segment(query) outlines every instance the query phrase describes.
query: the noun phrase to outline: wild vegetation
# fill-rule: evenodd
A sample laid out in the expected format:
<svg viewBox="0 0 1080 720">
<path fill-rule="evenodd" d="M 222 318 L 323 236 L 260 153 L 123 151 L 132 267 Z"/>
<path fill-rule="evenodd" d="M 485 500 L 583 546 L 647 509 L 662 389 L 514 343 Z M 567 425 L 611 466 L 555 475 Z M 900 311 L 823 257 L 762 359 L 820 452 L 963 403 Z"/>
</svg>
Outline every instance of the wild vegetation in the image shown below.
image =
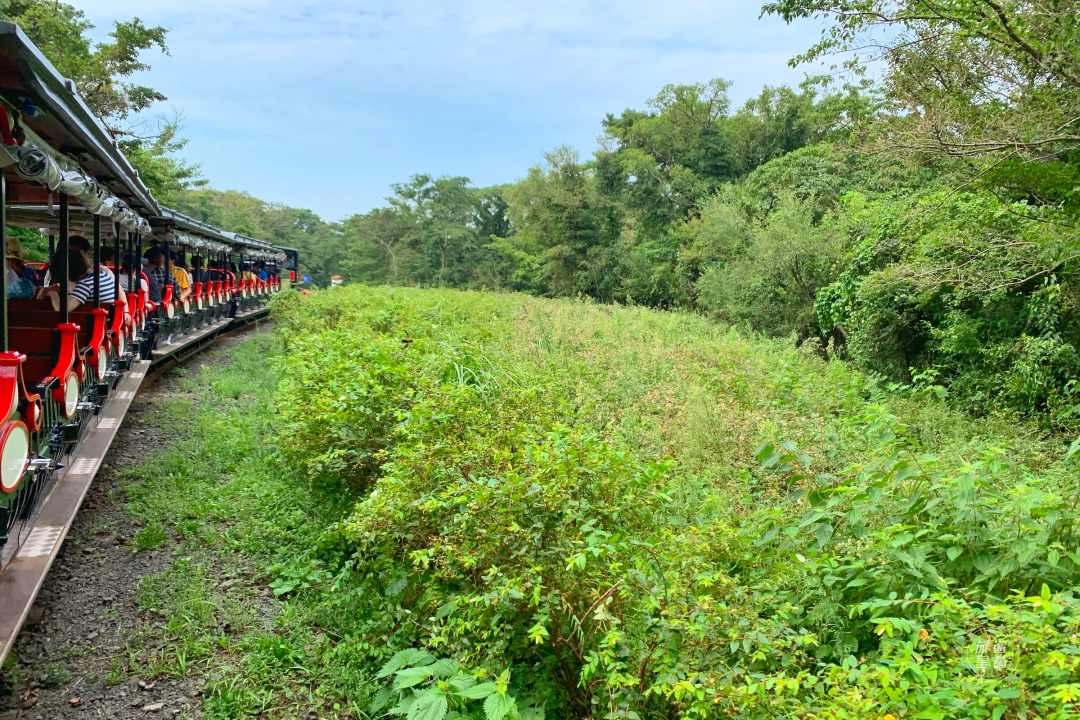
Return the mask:
<svg viewBox="0 0 1080 720">
<path fill-rule="evenodd" d="M 907 0 L 790 1 L 767 3 L 762 10 L 793 22 L 812 16 L 827 20 L 822 41 L 793 62 L 817 61 L 846 52 L 831 78 L 810 78 L 797 90 L 770 87 L 733 112 L 724 80 L 665 87 L 641 109 L 605 117 L 601 143 L 589 159 L 568 148 L 556 149 L 520 181 L 500 188 L 471 189 L 465 178 L 419 176 L 395 189 L 389 205 L 345 222 L 342 269 L 349 278 L 368 282 L 517 290 L 548 296 L 588 296 L 600 301 L 697 310 L 770 336 L 839 347 L 862 367 L 903 385 L 928 372 L 958 401 L 977 411 L 1035 414 L 1052 426 L 1075 426 L 1079 330 L 1075 281 L 1080 184 L 1077 4 Z M 869 63 L 881 70 L 876 85 L 862 76 Z"/>
<path fill-rule="evenodd" d="M 1080 555 L 1076 341 L 1077 104 L 1075 3 L 790 0 L 764 7 L 787 20 L 824 16 L 832 22 L 805 60 L 872 45 L 885 80 L 876 87 L 856 74 L 846 86 L 810 80 L 797 91 L 773 87 L 732 113 L 724 81 L 664 88 L 647 106 L 604 119 L 604 141 L 590 160 L 562 147 L 513 185 L 478 190 L 464 178 L 418 176 L 394 188 L 388 206 L 331 226 L 304 212 L 210 189 L 187 194 L 180 209 L 283 241 L 301 231 L 323 265 L 370 284 L 277 298 L 275 342 L 245 346 L 234 368 L 197 379 L 204 397 L 191 442 L 144 469 L 128 494 L 147 526 L 137 546 L 180 541 L 175 569 L 144 584 L 144 606 L 166 617 L 164 648 L 135 649 L 126 667 L 145 674 L 211 673 L 204 710 L 210 718 L 404 715 L 410 720 L 699 717 L 1062 718 L 1080 716 Z M 278 597 L 273 621 L 260 629 L 253 597 L 264 584 Z"/>
<path fill-rule="evenodd" d="M 451 679 L 462 668 L 495 676 L 508 670 L 512 708 L 541 708 L 558 717 L 787 716 L 1069 716 L 1073 711 L 1077 611 L 1076 450 L 1024 426 L 971 419 L 948 409 L 932 376 L 900 389 L 782 342 L 754 341 L 692 314 L 482 294 L 356 289 L 288 300 L 279 310 L 279 329 L 289 339 L 279 389 L 279 450 L 319 488 L 361 493 L 355 510 L 300 560 L 326 571 L 325 585 L 298 593 L 315 599 L 321 624 L 352 640 L 367 658 L 387 661 L 402 695 L 397 712 L 438 715 L 469 692 Z M 962 667 L 962 648 L 983 632 L 1019 643 L 1016 673 L 1001 679 L 978 676 Z"/>
<path fill-rule="evenodd" d="M 195 435 L 139 473 L 129 494 L 138 515 L 180 542 L 175 570 L 147 581 L 143 606 L 163 614 L 165 646 L 131 653 L 130 669 L 141 674 L 210 673 L 204 710 L 210 718 L 293 717 L 310 707 L 324 717 L 375 717 L 387 712 L 425 718 L 654 717 L 1071 717 L 1077 714 L 1078 551 L 1076 520 L 1077 448 L 1036 424 L 975 417 L 952 408 L 931 376 L 899 388 L 783 340 L 756 339 L 692 313 L 476 292 L 353 287 L 282 299 L 275 310 L 277 340 L 242 348 L 238 366 L 197 379 L 205 404 Z M 979 640 L 1005 645 L 1006 673 L 980 673 L 970 650 Z M 250 598 L 267 583 L 280 601 L 269 625 L 258 623 Z"/>
</svg>

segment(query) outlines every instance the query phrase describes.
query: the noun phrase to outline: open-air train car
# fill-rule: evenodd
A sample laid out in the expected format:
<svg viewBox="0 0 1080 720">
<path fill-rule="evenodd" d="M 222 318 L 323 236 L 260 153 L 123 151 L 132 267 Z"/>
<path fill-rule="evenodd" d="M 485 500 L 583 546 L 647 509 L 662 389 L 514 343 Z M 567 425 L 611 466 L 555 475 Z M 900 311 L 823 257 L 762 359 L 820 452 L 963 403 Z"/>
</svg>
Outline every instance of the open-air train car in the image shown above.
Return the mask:
<svg viewBox="0 0 1080 720">
<path fill-rule="evenodd" d="M 7 654 L 137 389 L 150 370 L 184 359 L 227 330 L 265 315 L 267 297 L 281 288 L 278 272 L 286 266 L 287 252 L 258 240 L 228 233 L 158 205 L 107 130 L 77 95 L 73 82 L 62 77 L 16 25 L 0 22 L 0 227 L 15 225 L 39 230 L 57 249 L 50 265 L 35 272 L 38 279 L 48 275 L 50 285 L 28 299 L 8 299 L 7 280 L 0 286 L 0 406 L 7 410 L 0 424 L 0 664 Z M 78 257 L 72 238 L 77 235 L 91 242 L 92 252 Z M 64 281 L 76 272 L 79 257 L 84 275 Z"/>
<path fill-rule="evenodd" d="M 18 520 L 27 518 L 64 456 L 76 446 L 107 387 L 116 383 L 115 369 L 127 351 L 124 340 L 130 333 L 123 303 L 98 301 L 69 310 L 67 282 L 57 283 L 58 311 L 48 301 L 7 299 L 5 286 L 0 318 L 0 404 L 9 410 L 1 432 L 0 530 L 7 534 Z M 68 237 L 71 203 L 86 209 L 95 237 L 100 241 L 102 228 L 137 235 L 151 231 L 145 217 L 159 213 L 157 204 L 108 132 L 74 91 L 74 84 L 62 77 L 14 24 L 0 22 L 0 224 L 7 225 L 7 206 L 29 204 L 54 208 L 59 236 Z M 67 253 L 58 253 L 59 263 L 51 270 L 60 278 L 67 276 Z"/>
</svg>

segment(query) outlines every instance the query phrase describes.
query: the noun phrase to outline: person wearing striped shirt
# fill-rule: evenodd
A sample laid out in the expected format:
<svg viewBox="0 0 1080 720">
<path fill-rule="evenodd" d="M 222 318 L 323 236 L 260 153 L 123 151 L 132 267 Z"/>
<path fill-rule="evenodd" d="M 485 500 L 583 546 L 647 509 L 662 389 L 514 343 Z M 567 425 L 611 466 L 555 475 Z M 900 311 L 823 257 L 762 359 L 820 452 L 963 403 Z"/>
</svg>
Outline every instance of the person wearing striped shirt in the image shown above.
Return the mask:
<svg viewBox="0 0 1080 720">
<path fill-rule="evenodd" d="M 94 296 L 94 274 L 91 270 L 82 253 L 74 249 L 68 249 L 68 275 L 70 283 L 67 305 L 69 311 L 74 310 L 84 303 L 92 301 Z M 117 298 L 112 274 L 102 268 L 97 271 L 100 284 L 99 290 L 101 302 L 113 302 Z M 46 291 L 46 296 L 51 302 L 54 310 L 59 310 L 59 293 L 53 286 Z M 121 288 L 120 293 L 120 300 L 126 300 L 124 292 Z"/>
</svg>

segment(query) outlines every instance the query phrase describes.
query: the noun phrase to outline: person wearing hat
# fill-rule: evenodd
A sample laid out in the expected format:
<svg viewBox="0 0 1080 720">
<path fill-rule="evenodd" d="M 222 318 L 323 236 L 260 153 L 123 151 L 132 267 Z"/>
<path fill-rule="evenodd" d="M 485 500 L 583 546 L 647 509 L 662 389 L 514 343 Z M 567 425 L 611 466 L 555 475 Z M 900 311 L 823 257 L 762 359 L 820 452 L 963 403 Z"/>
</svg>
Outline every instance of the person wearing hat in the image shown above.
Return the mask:
<svg viewBox="0 0 1080 720">
<path fill-rule="evenodd" d="M 27 268 L 25 264 L 27 254 L 16 237 L 12 236 L 6 236 L 6 254 L 5 283 L 8 297 L 19 299 L 28 299 L 33 297 L 36 291 L 36 287 L 26 276 Z"/>
</svg>

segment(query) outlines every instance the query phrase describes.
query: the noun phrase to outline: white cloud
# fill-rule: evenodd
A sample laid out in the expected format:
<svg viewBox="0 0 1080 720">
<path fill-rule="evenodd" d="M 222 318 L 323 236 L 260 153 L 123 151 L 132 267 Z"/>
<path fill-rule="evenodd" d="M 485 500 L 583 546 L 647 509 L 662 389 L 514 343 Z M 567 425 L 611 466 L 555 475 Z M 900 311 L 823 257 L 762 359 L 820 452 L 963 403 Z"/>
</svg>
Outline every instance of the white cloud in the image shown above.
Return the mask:
<svg viewBox="0 0 1080 720">
<path fill-rule="evenodd" d="M 817 31 L 812 25 L 787 26 L 773 18 L 758 19 L 759 5 L 735 2 L 608 2 L 459 0 L 438 3 L 431 0 L 299 3 L 276 0 L 144 0 L 136 5 L 115 0 L 88 0 L 79 4 L 104 35 L 112 18 L 138 17 L 169 28 L 170 57 L 153 58 L 148 81 L 188 115 L 189 157 L 202 163 L 215 186 L 247 189 L 257 196 L 312 208 L 332 219 L 377 205 L 390 184 L 416 172 L 465 174 L 482 183 L 510 181 L 539 160 L 541 151 L 567 141 L 589 152 L 604 113 L 642 104 L 664 84 L 703 81 L 719 75 L 735 82 L 731 92 L 736 103 L 757 92 L 764 83 L 798 82 L 803 73 L 787 68 L 787 58 L 812 43 Z M 322 166 L 309 155 L 327 153 Z"/>
</svg>

